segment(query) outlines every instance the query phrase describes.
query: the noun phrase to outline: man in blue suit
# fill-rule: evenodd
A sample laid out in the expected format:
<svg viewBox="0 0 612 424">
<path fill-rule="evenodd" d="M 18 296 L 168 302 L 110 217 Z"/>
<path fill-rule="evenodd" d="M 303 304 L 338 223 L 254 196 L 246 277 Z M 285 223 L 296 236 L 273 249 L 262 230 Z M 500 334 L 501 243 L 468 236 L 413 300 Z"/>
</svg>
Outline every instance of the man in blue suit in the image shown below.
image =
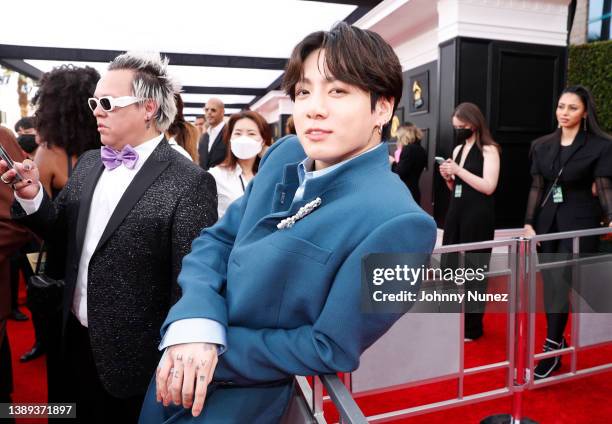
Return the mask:
<svg viewBox="0 0 612 424">
<path fill-rule="evenodd" d="M 259 172 L 242 197 L 232 204 L 223 219 L 194 241 L 191 253 L 185 257 L 179 280 L 183 296 L 170 312 L 162 329 L 162 348 L 167 348 L 147 395 L 140 418 L 141 423 L 172 422 L 231 423 L 279 423 L 292 391 L 292 376 L 353 371 L 358 367 L 361 353 L 387 331 L 398 318 L 398 314 L 365 314 L 360 310 L 362 258 L 371 253 L 430 253 L 435 245 L 436 223 L 420 209 L 401 180 L 390 171 L 386 146 L 381 141 L 402 93 L 402 70 L 395 53 L 377 34 L 341 23 L 328 32 L 314 32 L 297 45 L 287 65 L 284 87 L 295 103 L 293 115 L 298 136 L 290 136 L 272 146 L 261 163 Z"/>
</svg>

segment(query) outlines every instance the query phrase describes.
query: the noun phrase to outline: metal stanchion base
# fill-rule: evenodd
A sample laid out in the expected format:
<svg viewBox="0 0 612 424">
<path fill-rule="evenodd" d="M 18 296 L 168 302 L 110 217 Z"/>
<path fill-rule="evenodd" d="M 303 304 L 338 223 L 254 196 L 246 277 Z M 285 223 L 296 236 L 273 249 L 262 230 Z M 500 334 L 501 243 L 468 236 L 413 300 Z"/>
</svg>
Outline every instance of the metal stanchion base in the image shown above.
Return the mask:
<svg viewBox="0 0 612 424">
<path fill-rule="evenodd" d="M 510 414 L 497 414 L 499 415 L 494 415 L 487 417 L 480 421 L 480 424 L 518 424 L 518 422 L 514 421 Z M 538 424 L 538 422 L 526 417 L 525 417 L 520 420 L 520 424 Z"/>
</svg>

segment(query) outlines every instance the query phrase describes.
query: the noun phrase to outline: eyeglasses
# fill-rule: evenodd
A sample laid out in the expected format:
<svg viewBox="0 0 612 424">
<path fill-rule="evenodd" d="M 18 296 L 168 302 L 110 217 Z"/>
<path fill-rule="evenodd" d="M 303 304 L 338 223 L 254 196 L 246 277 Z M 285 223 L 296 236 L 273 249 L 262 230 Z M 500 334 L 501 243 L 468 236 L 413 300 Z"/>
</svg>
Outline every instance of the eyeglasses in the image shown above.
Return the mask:
<svg viewBox="0 0 612 424">
<path fill-rule="evenodd" d="M 98 99 L 94 97 L 88 99 L 88 103 L 89 107 L 93 112 L 99 105 L 105 112 L 109 112 L 113 111 L 117 107 L 125 107 L 132 104 L 144 100 L 133 96 L 124 96 L 115 98 L 111 96 L 105 96 Z"/>
</svg>

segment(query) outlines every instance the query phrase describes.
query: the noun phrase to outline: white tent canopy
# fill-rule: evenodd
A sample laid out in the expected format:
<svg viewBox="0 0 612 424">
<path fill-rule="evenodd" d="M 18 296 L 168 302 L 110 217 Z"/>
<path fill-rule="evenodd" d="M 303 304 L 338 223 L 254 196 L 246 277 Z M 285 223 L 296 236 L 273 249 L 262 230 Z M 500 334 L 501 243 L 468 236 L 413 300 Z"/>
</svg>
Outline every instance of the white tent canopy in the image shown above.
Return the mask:
<svg viewBox="0 0 612 424">
<path fill-rule="evenodd" d="M 19 2 L 7 2 L 2 6 L 3 23 L 0 33 L 0 64 L 36 79 L 43 73 L 59 65 L 71 63 L 77 66 L 92 66 L 102 74 L 110 60 L 121 52 L 132 50 L 161 52 L 170 58 L 170 72 L 183 87 L 186 116 L 191 117 L 202 114 L 202 107 L 210 97 L 218 97 L 227 104 L 226 114 L 248 107 L 271 90 L 278 89 L 286 61 L 294 45 L 306 35 L 314 31 L 329 29 L 334 23 L 344 20 L 352 23 L 382 1 L 378 0 L 238 0 L 208 1 L 184 0 L 179 3 L 156 0 L 142 1 L 108 0 L 99 4 L 74 0 L 59 0 L 52 2 L 41 0 L 32 0 L 25 6 Z"/>
</svg>

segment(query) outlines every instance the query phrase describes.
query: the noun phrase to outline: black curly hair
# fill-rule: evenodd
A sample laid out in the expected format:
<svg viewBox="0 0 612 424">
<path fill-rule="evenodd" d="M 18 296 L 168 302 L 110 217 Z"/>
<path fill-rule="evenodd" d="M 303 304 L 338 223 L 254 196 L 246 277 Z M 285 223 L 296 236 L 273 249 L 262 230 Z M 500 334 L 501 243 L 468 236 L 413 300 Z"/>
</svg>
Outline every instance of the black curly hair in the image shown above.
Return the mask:
<svg viewBox="0 0 612 424">
<path fill-rule="evenodd" d="M 32 102 L 37 108 L 35 115 L 37 131 L 42 141 L 46 142 L 48 146 L 56 146 L 64 149 L 71 156 L 79 156 L 87 150 L 99 148 L 101 144 L 97 127 L 96 120 L 88 106 L 87 99 L 93 96 L 100 75 L 94 68 L 88 67 L 81 68 L 70 65 L 63 65 L 43 74 L 40 81 L 38 90 Z"/>
</svg>

